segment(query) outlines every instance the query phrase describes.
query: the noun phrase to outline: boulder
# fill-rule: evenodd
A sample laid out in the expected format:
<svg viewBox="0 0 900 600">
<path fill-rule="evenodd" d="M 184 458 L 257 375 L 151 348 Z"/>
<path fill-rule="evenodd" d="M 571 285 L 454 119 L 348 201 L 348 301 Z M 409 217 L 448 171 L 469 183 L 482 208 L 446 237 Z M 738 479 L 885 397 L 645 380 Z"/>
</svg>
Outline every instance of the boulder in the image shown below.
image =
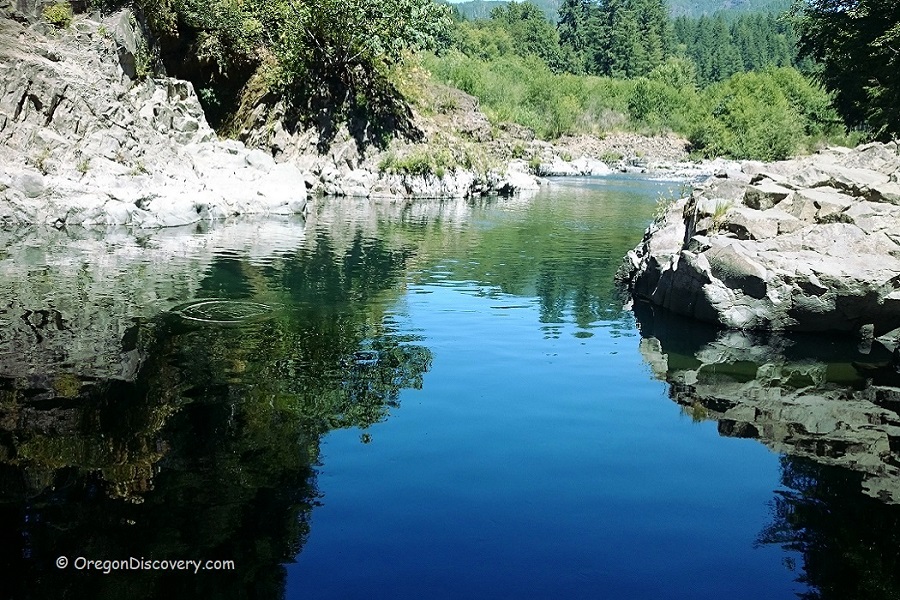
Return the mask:
<svg viewBox="0 0 900 600">
<path fill-rule="evenodd" d="M 765 210 L 773 207 L 792 194 L 792 190 L 780 185 L 770 179 L 766 178 L 746 188 L 743 199 L 744 204 L 749 207 L 758 210 Z"/>
<path fill-rule="evenodd" d="M 772 165 L 744 166 L 755 174 L 751 185 L 733 179 L 727 195 L 734 198 L 742 193 L 743 205 L 718 209 L 712 195 L 723 194 L 722 178 L 712 178 L 699 186 L 689 198 L 674 204 L 646 233 L 641 243 L 627 256 L 620 275 L 636 300 L 650 302 L 673 312 L 736 329 L 757 329 L 777 331 L 843 331 L 857 335 L 864 330 L 870 340 L 900 327 L 900 208 L 891 201 L 894 186 L 878 168 L 890 168 L 892 154 L 870 146 Z M 790 173 L 805 173 L 784 185 L 771 177 L 790 178 Z M 875 168 L 866 168 L 865 156 L 877 158 Z M 802 180 L 817 186 L 789 189 Z"/>
<path fill-rule="evenodd" d="M 779 221 L 766 211 L 759 211 L 744 207 L 737 207 L 730 210 L 725 214 L 723 228 L 733 233 L 740 239 L 746 239 L 757 240 L 775 237 L 779 232 Z"/>
</svg>

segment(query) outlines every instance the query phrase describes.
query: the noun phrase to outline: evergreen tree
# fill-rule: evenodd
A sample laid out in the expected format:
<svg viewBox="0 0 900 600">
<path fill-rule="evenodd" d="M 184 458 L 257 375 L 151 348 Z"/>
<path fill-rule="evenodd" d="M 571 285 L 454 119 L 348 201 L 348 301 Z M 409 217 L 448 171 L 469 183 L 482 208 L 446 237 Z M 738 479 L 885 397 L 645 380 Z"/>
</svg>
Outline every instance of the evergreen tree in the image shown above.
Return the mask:
<svg viewBox="0 0 900 600">
<path fill-rule="evenodd" d="M 631 78 L 646 75 L 671 53 L 672 39 L 670 24 L 664 0 L 601 0 L 589 13 L 586 37 L 588 70 L 594 74 Z"/>
<path fill-rule="evenodd" d="M 521 3 L 513 2 L 494 8 L 491 14 L 491 20 L 507 29 L 512 38 L 516 53 L 522 56 L 533 55 L 540 57 L 548 66 L 555 70 L 561 70 L 561 64 L 559 38 L 556 29 L 548 22 L 540 8 L 534 4 L 526 1 Z"/>
<path fill-rule="evenodd" d="M 800 51 L 822 63 L 821 78 L 825 85 L 835 93 L 837 108 L 851 126 L 869 125 L 876 137 L 885 139 L 900 136 L 900 4 L 895 0 L 806 0 L 795 7 L 795 23 L 800 31 Z"/>
<path fill-rule="evenodd" d="M 592 6 L 590 0 L 564 0 L 559 9 L 557 28 L 561 57 L 566 70 L 575 73 L 582 73 L 585 68 L 585 55 L 587 36 L 587 26 Z"/>
<path fill-rule="evenodd" d="M 696 63 L 701 85 L 708 85 L 725 79 L 736 73 L 763 69 L 774 66 L 799 66 L 796 48 L 796 36 L 791 26 L 774 15 L 757 13 L 741 16 L 730 22 L 721 13 L 711 17 L 704 16 L 696 19 L 681 17 L 675 19 L 673 27 L 678 52 Z"/>
</svg>

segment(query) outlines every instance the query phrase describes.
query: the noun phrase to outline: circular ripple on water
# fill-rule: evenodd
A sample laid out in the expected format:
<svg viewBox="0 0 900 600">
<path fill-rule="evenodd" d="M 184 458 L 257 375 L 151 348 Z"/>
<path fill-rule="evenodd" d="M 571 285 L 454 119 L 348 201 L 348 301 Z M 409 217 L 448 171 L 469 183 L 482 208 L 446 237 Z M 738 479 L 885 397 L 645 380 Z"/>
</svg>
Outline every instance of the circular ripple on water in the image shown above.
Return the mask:
<svg viewBox="0 0 900 600">
<path fill-rule="evenodd" d="M 172 310 L 184 318 L 190 320 L 211 323 L 241 323 L 272 312 L 272 307 L 260 303 L 219 299 L 206 299 L 177 307 Z"/>
</svg>

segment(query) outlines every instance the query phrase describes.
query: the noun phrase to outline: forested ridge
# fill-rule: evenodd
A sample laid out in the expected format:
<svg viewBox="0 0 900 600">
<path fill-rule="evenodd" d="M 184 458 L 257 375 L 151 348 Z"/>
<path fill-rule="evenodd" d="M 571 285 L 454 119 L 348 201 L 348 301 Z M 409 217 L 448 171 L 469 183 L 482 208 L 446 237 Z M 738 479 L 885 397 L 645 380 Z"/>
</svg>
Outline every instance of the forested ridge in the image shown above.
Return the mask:
<svg viewBox="0 0 900 600">
<path fill-rule="evenodd" d="M 423 66 L 436 79 L 476 96 L 494 125 L 510 121 L 527 127 L 544 139 L 579 133 L 599 135 L 620 130 L 650 134 L 672 131 L 688 137 L 697 155 L 775 160 L 828 143 L 851 143 L 867 138 L 888 138 L 898 134 L 900 7 L 890 0 L 799 0 L 789 13 L 758 12 L 672 17 L 673 8 L 663 0 L 560 0 L 555 22 L 547 18 L 545 8 L 529 2 L 497 4 L 486 19 L 466 20 L 446 5 L 429 0 L 133 0 L 160 41 L 157 58 L 172 71 L 194 82 L 210 113 L 233 111 L 249 83 L 291 104 L 298 118 L 344 119 L 361 114 L 370 121 L 390 121 L 381 134 L 385 140 L 402 128 L 404 98 L 394 81 L 404 61 Z M 105 0 L 104 9 L 126 4 Z"/>
<path fill-rule="evenodd" d="M 790 0 L 669 0 L 669 12 L 673 17 L 684 16 L 711 16 L 717 13 L 726 12 L 732 14 L 737 14 L 757 12 L 782 12 L 788 9 L 791 4 Z M 491 11 L 499 6 L 508 4 L 510 0 L 470 0 L 466 1 L 450 3 L 463 16 L 470 19 L 481 18 L 489 18 Z M 550 20 L 555 21 L 562 0 L 533 0 L 534 4 L 538 6 Z"/>
<path fill-rule="evenodd" d="M 484 110 L 494 122 L 512 121 L 533 129 L 540 136 L 549 138 L 582 133 L 604 136 L 607 131 L 627 130 L 650 134 L 672 131 L 687 137 L 698 155 L 776 160 L 829 143 L 853 144 L 863 133 L 848 133 L 837 112 L 831 106 L 831 95 L 797 67 L 809 70 L 811 63 L 797 54 L 796 35 L 788 23 L 772 15 L 748 14 L 729 21 L 722 16 L 672 19 L 663 0 L 563 0 L 556 25 L 544 19 L 538 6 L 527 3 L 508 4 L 494 9 L 490 19 L 456 21 L 449 49 L 427 59 L 424 64 L 440 79 L 478 97 Z"/>
</svg>

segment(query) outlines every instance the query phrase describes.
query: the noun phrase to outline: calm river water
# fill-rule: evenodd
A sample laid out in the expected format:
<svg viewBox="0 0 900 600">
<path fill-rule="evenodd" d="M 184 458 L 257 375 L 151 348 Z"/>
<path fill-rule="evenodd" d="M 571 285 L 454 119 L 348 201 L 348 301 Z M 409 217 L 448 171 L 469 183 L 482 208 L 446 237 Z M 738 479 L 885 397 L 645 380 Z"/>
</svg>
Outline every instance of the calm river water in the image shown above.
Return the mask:
<svg viewBox="0 0 900 600">
<path fill-rule="evenodd" d="M 371 206 L 367 201 L 323 200 L 306 221 L 246 220 L 193 230 L 144 233 L 35 230 L 0 233 L 0 596 L 14 598 L 594 599 L 900 598 L 900 448 L 894 389 L 900 382 L 886 350 L 840 340 L 739 337 L 622 306 L 612 280 L 625 252 L 639 240 L 658 203 L 678 185 L 614 176 L 606 179 L 563 180 L 536 197 Z M 154 560 L 200 560 L 204 570 L 173 572 L 148 568 Z"/>
</svg>

